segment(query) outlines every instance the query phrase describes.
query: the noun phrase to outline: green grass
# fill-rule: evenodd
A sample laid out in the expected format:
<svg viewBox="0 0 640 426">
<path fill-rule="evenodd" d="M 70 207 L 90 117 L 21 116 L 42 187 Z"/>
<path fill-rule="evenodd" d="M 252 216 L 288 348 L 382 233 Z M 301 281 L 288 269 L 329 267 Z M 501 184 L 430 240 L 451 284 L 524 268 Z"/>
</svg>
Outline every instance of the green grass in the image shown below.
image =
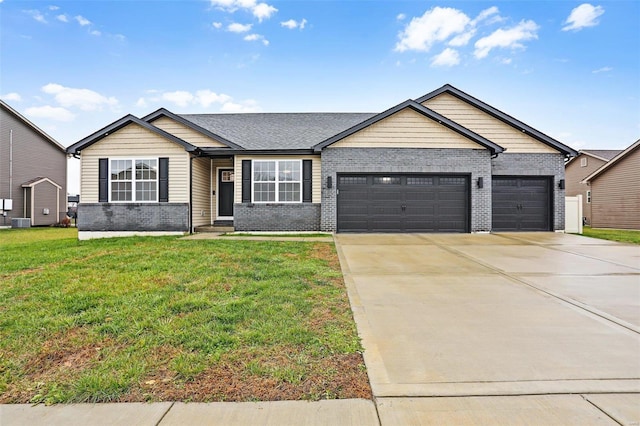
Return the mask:
<svg viewBox="0 0 640 426">
<path fill-rule="evenodd" d="M 361 350 L 332 243 L 268 242 L 228 240 L 182 240 L 175 237 L 141 237 L 78 241 L 76 229 L 0 230 L 0 403 L 30 402 L 35 403 L 182 400 L 317 399 L 329 394 L 335 397 L 355 397 L 341 377 L 352 373 L 334 367 L 347 359 L 360 359 Z M 285 394 L 273 394 L 274 386 Z"/>
<path fill-rule="evenodd" d="M 332 237 L 332 233 L 269 233 L 226 233 L 221 235 L 224 237 L 276 237 L 281 238 L 279 237 L 312 238 L 323 238 Z"/>
<path fill-rule="evenodd" d="M 593 228 L 584 226 L 583 229 L 583 235 L 585 236 L 602 239 L 635 244 L 640 244 L 640 231 L 630 230 L 605 229 L 599 228 Z"/>
</svg>

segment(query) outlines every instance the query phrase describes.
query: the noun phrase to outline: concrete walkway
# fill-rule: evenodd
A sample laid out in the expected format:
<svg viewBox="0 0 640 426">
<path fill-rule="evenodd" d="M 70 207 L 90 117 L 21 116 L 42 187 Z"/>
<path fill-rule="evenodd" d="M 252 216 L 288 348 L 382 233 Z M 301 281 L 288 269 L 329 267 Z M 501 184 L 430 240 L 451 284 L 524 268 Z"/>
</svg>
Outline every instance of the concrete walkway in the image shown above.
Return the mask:
<svg viewBox="0 0 640 426">
<path fill-rule="evenodd" d="M 640 247 L 564 234 L 534 233 L 530 234 L 444 235 L 336 235 L 336 243 L 356 322 L 365 348 L 365 360 L 382 425 L 432 424 L 640 424 Z"/>
</svg>

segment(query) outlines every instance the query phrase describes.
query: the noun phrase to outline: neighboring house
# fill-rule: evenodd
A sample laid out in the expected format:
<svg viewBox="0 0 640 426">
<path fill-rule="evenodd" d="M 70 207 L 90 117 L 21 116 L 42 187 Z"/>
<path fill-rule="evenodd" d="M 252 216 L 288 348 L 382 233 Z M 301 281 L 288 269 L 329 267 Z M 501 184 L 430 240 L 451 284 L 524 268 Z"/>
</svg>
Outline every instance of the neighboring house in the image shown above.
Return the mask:
<svg viewBox="0 0 640 426">
<path fill-rule="evenodd" d="M 454 87 L 447 85 L 415 100 L 408 100 L 379 114 L 341 113 L 175 114 L 163 108 L 141 119 L 128 115 L 69 147 L 68 152 L 81 157 L 81 189 L 77 220 L 81 239 L 108 232 L 123 235 L 134 232 L 174 233 L 190 231 L 197 226 L 232 222 L 237 231 L 427 232 L 552 231 L 564 228 L 564 165 L 566 157 L 575 156 L 578 152 Z"/>
<path fill-rule="evenodd" d="M 3 101 L 0 100 L 0 211 L 5 219 L 0 217 L 0 224 L 5 220 L 10 225 L 10 218 L 29 218 L 32 226 L 50 225 L 60 222 L 66 216 L 66 194 L 67 160 L 66 149 L 51 137 Z"/>
<path fill-rule="evenodd" d="M 590 186 L 591 194 L 591 226 L 595 228 L 640 229 L 640 139 L 582 180 L 582 182 Z"/>
<path fill-rule="evenodd" d="M 566 196 L 571 196 L 582 195 L 583 213 L 583 222 L 587 225 L 591 225 L 591 189 L 586 183 L 582 183 L 581 181 L 621 152 L 623 150 L 593 150 L 580 150 L 577 156 L 568 161 L 565 166 L 566 192 Z"/>
</svg>

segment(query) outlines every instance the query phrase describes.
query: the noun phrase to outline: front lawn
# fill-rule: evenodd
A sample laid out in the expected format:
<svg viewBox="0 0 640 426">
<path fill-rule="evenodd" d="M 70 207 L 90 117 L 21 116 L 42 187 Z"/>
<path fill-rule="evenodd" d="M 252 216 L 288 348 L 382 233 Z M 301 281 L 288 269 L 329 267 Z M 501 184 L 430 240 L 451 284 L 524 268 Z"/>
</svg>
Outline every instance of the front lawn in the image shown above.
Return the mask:
<svg viewBox="0 0 640 426">
<path fill-rule="evenodd" d="M 590 237 L 603 239 L 616 241 L 620 242 L 636 244 L 640 244 L 640 231 L 628 230 L 607 229 L 597 228 L 593 228 L 585 226 L 583 229 L 583 235 Z"/>
<path fill-rule="evenodd" d="M 217 240 L 182 240 L 176 237 L 130 238 L 78 241 L 75 229 L 0 230 L 0 403 L 146 401 L 234 401 L 371 397 L 357 336 L 333 243 Z"/>
</svg>

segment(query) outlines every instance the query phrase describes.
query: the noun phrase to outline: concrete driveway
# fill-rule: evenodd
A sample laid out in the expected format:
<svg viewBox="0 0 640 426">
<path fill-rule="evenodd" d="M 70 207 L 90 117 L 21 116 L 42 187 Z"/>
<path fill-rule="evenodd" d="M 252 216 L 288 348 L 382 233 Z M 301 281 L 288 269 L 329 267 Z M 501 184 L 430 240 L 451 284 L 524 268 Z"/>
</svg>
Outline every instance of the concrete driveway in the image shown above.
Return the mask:
<svg viewBox="0 0 640 426">
<path fill-rule="evenodd" d="M 617 424 L 640 424 L 640 247 L 558 233 L 505 233 L 501 234 L 417 235 L 337 235 L 335 239 L 356 321 L 365 349 L 365 359 L 382 424 L 430 424 L 449 419 L 451 423 L 464 423 L 464 418 L 485 419 L 481 424 L 505 421 L 514 424 L 520 416 L 533 424 Z"/>
</svg>

